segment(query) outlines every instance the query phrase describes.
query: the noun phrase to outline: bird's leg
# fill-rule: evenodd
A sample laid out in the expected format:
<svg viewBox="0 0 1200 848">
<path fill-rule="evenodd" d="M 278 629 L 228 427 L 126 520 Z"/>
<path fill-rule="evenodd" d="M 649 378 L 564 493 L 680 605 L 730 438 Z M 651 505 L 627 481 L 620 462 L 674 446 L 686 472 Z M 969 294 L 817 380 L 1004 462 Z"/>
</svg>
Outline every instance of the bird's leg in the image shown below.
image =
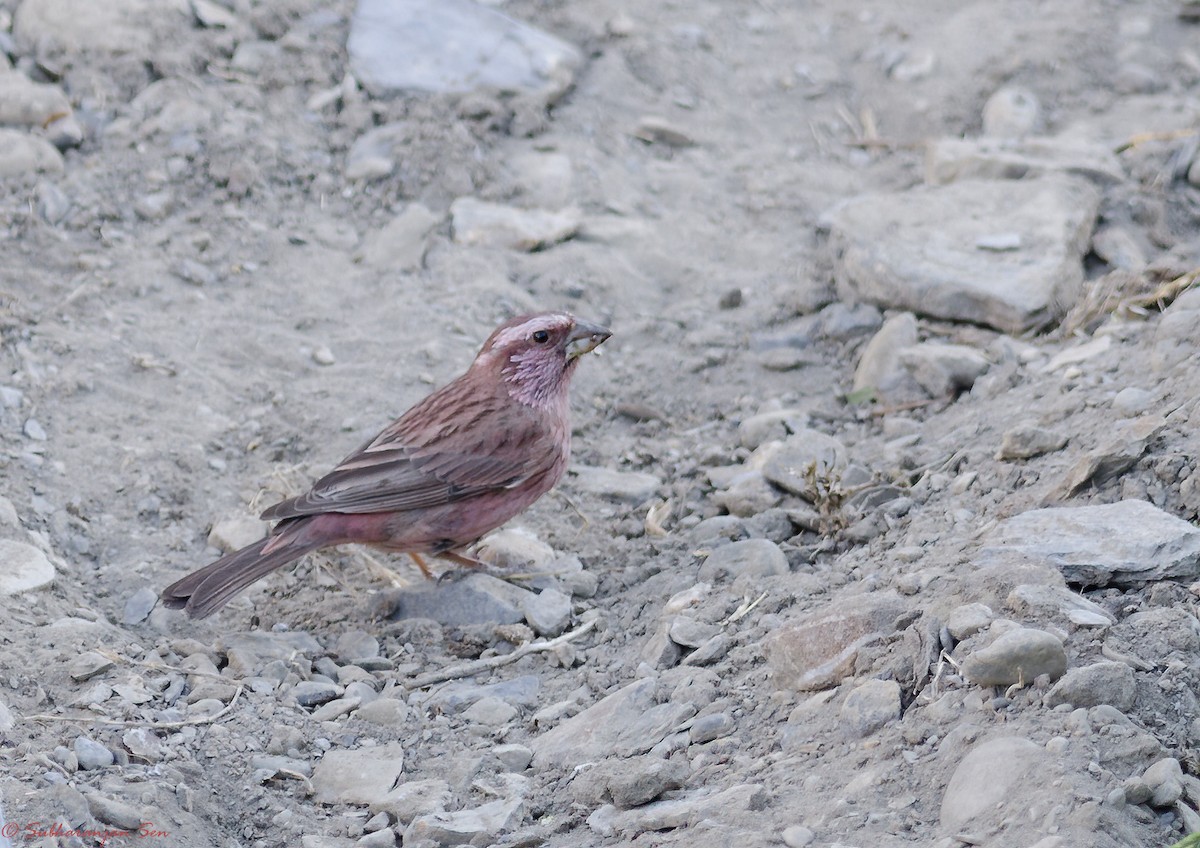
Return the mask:
<svg viewBox="0 0 1200 848">
<path fill-rule="evenodd" d="M 418 567 L 427 580 L 434 580 L 433 574 L 423 558 L 420 554 L 413 552 L 409 552 L 408 555 Z"/>
<path fill-rule="evenodd" d="M 489 564 L 468 555 L 464 554 L 459 551 L 448 550 L 439 553 L 438 556 L 455 563 L 459 566 L 446 571 L 438 578 L 438 582 L 460 580 L 475 572 L 482 571 L 486 573 L 491 567 Z"/>
<path fill-rule="evenodd" d="M 466 567 L 485 570 L 489 568 L 489 564 L 471 556 L 455 551 L 444 551 L 439 556 Z"/>
</svg>

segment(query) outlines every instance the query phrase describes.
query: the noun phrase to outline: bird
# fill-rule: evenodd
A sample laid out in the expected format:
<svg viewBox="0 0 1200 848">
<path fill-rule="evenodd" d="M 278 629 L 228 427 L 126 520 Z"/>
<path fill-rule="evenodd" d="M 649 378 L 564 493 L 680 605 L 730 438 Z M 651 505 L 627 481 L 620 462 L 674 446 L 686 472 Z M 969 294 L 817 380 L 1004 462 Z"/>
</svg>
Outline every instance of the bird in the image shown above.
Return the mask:
<svg viewBox="0 0 1200 848">
<path fill-rule="evenodd" d="M 611 337 L 610 329 L 559 310 L 519 316 L 504 322 L 491 333 L 465 373 L 423 399 L 316 481 L 308 491 L 267 508 L 260 517 L 277 523 L 263 539 L 231 553 L 167 586 L 161 593 L 163 604 L 199 620 L 214 613 L 250 584 L 311 551 L 346 543 L 361 543 L 410 555 L 427 578 L 432 576 L 422 555 L 443 557 L 461 565 L 481 566 L 464 551 L 479 539 L 526 509 L 557 484 L 570 461 L 570 436 L 568 388 L 580 358 Z"/>
</svg>

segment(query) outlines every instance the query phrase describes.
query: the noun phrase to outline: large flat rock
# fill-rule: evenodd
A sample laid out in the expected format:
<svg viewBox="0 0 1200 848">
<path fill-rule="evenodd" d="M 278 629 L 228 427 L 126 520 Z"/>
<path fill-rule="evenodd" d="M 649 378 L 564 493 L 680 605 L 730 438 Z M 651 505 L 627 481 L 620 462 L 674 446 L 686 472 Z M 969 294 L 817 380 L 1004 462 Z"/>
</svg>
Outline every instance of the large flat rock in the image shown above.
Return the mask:
<svg viewBox="0 0 1200 848">
<path fill-rule="evenodd" d="M 437 92 L 468 92 L 484 86 L 514 92 L 543 92 L 553 96 L 569 88 L 582 61 L 582 55 L 574 45 L 469 0 L 360 0 L 352 20 L 348 44 L 352 73 L 373 93 L 418 90 Z"/>
<path fill-rule="evenodd" d="M 1128 500 L 1110 504 L 1030 510 L 1007 519 L 994 528 L 985 538 L 978 559 L 979 564 L 1019 561 L 1053 565 L 1059 569 L 1068 583 L 1086 586 L 1134 586 L 1157 580 L 1178 578 L 1193 580 L 1200 575 L 1200 531 L 1190 524 L 1145 501 Z"/>
<path fill-rule="evenodd" d="M 827 217 L 839 294 L 846 300 L 868 301 L 886 308 L 904 309 L 933 317 L 988 325 L 1013 334 L 1050 324 L 1077 300 L 1083 277 L 1081 259 L 1087 250 L 1099 202 L 1097 190 L 1084 180 L 1060 175 L 1050 175 L 1029 180 L 964 180 L 944 186 L 921 186 L 903 192 L 862 194 L 833 209 Z"/>
</svg>

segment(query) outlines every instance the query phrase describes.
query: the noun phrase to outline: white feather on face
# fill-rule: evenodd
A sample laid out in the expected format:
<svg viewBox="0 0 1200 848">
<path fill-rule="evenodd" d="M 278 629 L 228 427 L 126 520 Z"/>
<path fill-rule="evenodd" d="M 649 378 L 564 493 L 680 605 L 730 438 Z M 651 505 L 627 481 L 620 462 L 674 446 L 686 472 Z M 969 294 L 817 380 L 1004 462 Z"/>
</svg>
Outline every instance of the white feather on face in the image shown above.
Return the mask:
<svg viewBox="0 0 1200 848">
<path fill-rule="evenodd" d="M 534 332 L 541 330 L 547 331 L 553 336 L 570 330 L 574 324 L 574 317 L 565 313 L 548 313 L 531 316 L 519 324 L 498 330 L 493 336 L 487 348 L 494 350 L 500 349 L 522 341 L 531 340 Z"/>
<path fill-rule="evenodd" d="M 575 319 L 567 313 L 547 313 L 532 316 L 496 331 L 479 356 L 491 360 L 496 364 L 512 398 L 525 405 L 541 408 L 565 405 L 569 375 L 575 360 L 567 358 L 566 347 L 569 333 L 575 328 Z"/>
</svg>

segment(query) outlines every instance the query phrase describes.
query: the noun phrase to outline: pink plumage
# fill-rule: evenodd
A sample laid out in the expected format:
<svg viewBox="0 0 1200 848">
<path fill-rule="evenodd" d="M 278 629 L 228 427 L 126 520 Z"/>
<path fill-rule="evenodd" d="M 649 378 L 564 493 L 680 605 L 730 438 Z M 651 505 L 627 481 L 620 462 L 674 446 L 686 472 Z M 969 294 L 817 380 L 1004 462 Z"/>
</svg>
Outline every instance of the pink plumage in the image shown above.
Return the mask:
<svg viewBox="0 0 1200 848">
<path fill-rule="evenodd" d="M 161 594 L 165 604 L 200 619 L 211 614 L 251 583 L 312 550 L 354 541 L 411 554 L 428 576 L 420 554 L 443 555 L 460 562 L 471 562 L 460 551 L 530 506 L 557 483 L 567 466 L 570 447 L 568 387 L 579 357 L 609 338 L 609 330 L 560 311 L 518 317 L 504 323 L 490 335 L 467 372 L 421 401 L 314 484 L 308 492 L 270 507 L 261 517 L 279 521 L 268 537 L 222 558 L 168 586 Z"/>
</svg>

